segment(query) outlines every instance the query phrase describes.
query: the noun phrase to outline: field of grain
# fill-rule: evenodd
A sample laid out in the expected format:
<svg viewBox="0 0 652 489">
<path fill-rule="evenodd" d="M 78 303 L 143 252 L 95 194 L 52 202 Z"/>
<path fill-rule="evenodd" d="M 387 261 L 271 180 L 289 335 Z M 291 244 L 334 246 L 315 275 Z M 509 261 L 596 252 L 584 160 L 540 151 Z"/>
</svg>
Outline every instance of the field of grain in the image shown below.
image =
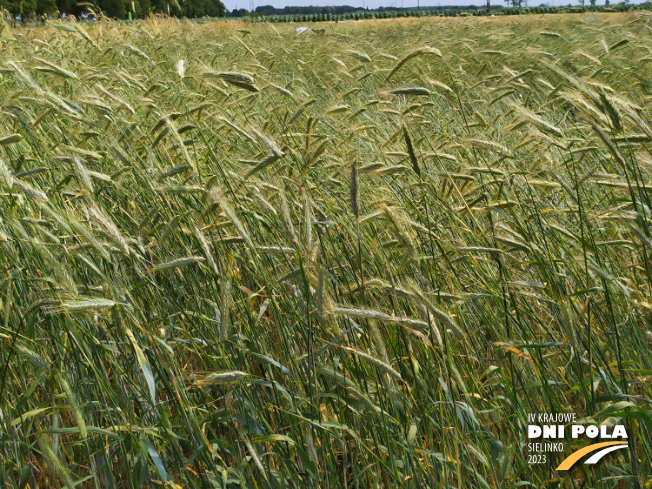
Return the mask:
<svg viewBox="0 0 652 489">
<path fill-rule="evenodd" d="M 295 24 L 193 23 L 161 18 L 122 26 L 109 22 L 0 30 L 0 487 L 5 488 L 369 488 L 648 487 L 652 476 L 652 289 L 652 113 L 652 41 L 648 13 L 487 18 L 415 19 L 313 24 L 299 36 Z M 538 465 L 528 465 L 526 414 L 574 412 L 587 423 L 626 423 L 631 443 L 597 466 L 580 465 L 568 473 L 554 470 L 565 455 L 588 441 L 569 442 L 567 452 Z"/>
</svg>

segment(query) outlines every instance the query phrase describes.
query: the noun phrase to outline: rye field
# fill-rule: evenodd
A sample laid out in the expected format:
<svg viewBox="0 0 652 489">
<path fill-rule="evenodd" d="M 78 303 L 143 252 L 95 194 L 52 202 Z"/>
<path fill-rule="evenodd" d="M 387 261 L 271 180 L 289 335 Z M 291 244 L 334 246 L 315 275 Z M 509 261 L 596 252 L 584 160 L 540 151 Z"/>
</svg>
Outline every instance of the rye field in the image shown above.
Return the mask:
<svg viewBox="0 0 652 489">
<path fill-rule="evenodd" d="M 652 44 L 650 15 L 641 12 L 489 18 L 413 19 L 312 24 L 299 36 L 295 24 L 193 23 L 160 17 L 123 26 L 112 22 L 51 24 L 36 29 L 0 27 L 0 482 L 1 488 L 517 488 L 645 488 L 652 479 L 652 112 Z M 626 424 L 630 444 L 597 466 L 579 465 L 569 472 L 554 471 L 564 457 L 590 440 L 568 440 L 568 450 L 539 464 L 528 463 L 527 413 L 577 413 L 584 424 Z"/>
</svg>

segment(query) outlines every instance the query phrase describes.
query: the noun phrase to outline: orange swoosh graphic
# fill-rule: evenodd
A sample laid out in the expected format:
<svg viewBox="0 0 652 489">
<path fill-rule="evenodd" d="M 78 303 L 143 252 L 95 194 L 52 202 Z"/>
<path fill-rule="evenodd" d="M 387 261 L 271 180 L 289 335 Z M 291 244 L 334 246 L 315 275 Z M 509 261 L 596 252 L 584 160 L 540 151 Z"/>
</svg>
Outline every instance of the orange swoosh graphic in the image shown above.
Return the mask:
<svg viewBox="0 0 652 489">
<path fill-rule="evenodd" d="M 587 454 L 600 449 L 608 446 L 619 445 L 627 445 L 627 442 L 606 442 L 590 445 L 571 454 L 557 467 L 556 471 L 563 471 L 568 470 L 581 458 Z"/>
</svg>

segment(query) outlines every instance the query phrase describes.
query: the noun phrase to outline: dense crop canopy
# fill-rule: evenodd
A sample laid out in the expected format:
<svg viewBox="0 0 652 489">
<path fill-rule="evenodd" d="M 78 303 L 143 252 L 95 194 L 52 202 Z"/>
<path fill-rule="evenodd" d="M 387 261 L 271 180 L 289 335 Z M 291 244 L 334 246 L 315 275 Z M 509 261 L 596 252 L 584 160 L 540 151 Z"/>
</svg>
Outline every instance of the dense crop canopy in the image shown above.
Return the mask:
<svg viewBox="0 0 652 489">
<path fill-rule="evenodd" d="M 647 13 L 522 18 L 414 19 L 323 24 L 298 36 L 294 24 L 197 24 L 162 18 L 120 27 L 108 22 L 0 32 L 0 486 L 5 487 L 156 487 L 466 487 L 553 487 L 550 478 L 561 477 L 558 487 L 636 487 L 633 480 L 650 481 L 651 425 L 652 218 L 651 39 Z M 636 447 L 614 453 L 609 480 L 598 482 L 599 471 L 553 473 L 554 464 L 529 466 L 522 446 L 527 412 L 576 412 L 599 421 L 626 418 Z"/>
</svg>

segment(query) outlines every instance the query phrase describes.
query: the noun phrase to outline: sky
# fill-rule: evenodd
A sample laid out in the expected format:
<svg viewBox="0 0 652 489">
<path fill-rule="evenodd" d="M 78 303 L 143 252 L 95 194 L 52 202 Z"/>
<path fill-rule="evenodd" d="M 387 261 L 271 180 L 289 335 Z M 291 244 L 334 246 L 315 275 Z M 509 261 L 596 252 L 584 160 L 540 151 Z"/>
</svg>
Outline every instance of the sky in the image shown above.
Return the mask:
<svg viewBox="0 0 652 489">
<path fill-rule="evenodd" d="M 349 5 L 353 7 L 366 7 L 374 9 L 380 7 L 392 7 L 417 8 L 417 0 L 302 0 L 254 0 L 254 7 L 265 5 L 271 5 L 277 8 L 282 8 L 286 6 L 322 6 Z M 456 5 L 473 5 L 482 6 L 486 5 L 486 0 L 419 0 L 421 6 Z M 579 4 L 578 0 L 528 0 L 529 6 L 537 6 L 543 3 L 550 5 L 556 5 Z M 232 10 L 236 8 L 240 9 L 244 8 L 249 10 L 249 4 L 250 0 L 221 0 L 225 3 L 227 10 Z M 503 5 L 503 2 L 496 0 L 491 0 L 491 4 Z M 602 5 L 605 0 L 597 0 L 597 5 Z M 612 5 L 616 3 L 620 0 L 611 0 Z M 640 3 L 640 0 L 634 0 L 630 3 Z"/>
</svg>

